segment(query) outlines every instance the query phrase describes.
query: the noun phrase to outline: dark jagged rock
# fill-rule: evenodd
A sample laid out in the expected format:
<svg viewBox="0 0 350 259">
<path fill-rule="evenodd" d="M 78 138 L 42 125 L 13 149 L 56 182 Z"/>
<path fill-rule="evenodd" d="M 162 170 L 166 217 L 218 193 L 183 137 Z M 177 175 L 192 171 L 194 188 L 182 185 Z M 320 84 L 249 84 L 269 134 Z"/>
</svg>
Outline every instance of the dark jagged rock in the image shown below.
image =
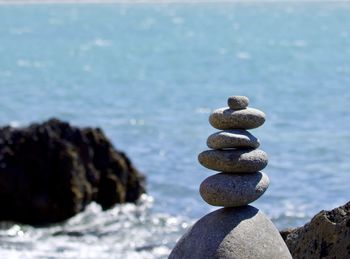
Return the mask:
<svg viewBox="0 0 350 259">
<path fill-rule="evenodd" d="M 85 128 L 79 129 L 56 119 L 52 119 L 42 124 L 33 124 L 26 128 L 14 128 L 8 127 L 0 128 L 0 221 L 7 220 L 16 221 L 31 224 L 43 224 L 59 222 L 68 218 L 83 210 L 91 201 L 95 201 L 101 205 L 103 209 L 108 209 L 117 203 L 135 202 L 145 190 L 143 186 L 143 177 L 138 173 L 124 153 L 115 150 L 109 141 L 100 129 Z"/>
<path fill-rule="evenodd" d="M 294 229 L 290 229 L 280 232 L 287 245 L 294 259 L 305 258 L 309 259 L 328 258 L 335 258 L 337 259 L 350 258 L 350 202 L 342 206 L 329 211 L 322 211 L 315 215 L 311 221 L 302 227 Z"/>
</svg>

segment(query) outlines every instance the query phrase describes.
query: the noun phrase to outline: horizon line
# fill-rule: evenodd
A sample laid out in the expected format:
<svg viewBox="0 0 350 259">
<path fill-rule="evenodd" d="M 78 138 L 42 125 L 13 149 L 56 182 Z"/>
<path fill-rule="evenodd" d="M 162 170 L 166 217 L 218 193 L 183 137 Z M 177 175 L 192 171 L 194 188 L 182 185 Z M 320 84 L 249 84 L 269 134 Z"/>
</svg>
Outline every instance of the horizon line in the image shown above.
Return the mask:
<svg viewBox="0 0 350 259">
<path fill-rule="evenodd" d="M 43 4 L 98 4 L 212 4 L 219 3 L 217 4 L 230 3 L 234 3 L 245 4 L 243 3 L 252 4 L 275 3 L 279 4 L 290 3 L 325 3 L 330 4 L 349 3 L 350 5 L 350 0 L 189 0 L 191 1 L 185 0 L 0 0 L 0 5 L 20 5 Z"/>
</svg>

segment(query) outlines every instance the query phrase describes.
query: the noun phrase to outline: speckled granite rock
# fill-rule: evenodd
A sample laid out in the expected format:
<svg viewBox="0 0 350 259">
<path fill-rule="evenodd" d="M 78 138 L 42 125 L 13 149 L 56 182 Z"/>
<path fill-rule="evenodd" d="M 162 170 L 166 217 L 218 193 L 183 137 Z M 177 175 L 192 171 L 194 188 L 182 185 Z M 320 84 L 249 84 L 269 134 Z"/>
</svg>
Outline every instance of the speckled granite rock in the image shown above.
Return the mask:
<svg viewBox="0 0 350 259">
<path fill-rule="evenodd" d="M 301 259 L 305 258 L 309 259 L 330 258 L 343 259 L 350 258 L 350 202 L 342 206 L 329 211 L 322 211 L 315 215 L 311 221 L 302 227 L 292 230 L 282 231 L 281 234 L 284 238 L 287 245 L 294 259 Z"/>
<path fill-rule="evenodd" d="M 240 129 L 235 129 L 237 130 L 230 130 L 220 131 L 213 134 L 208 137 L 207 141 L 207 145 L 209 148 L 216 149 L 238 148 L 242 147 L 253 148 L 258 148 L 260 144 L 258 139 L 250 133 L 248 131 Z"/>
<path fill-rule="evenodd" d="M 201 183 L 200 188 L 200 194 L 203 199 L 209 204 L 214 206 L 233 207 L 242 206 L 247 205 L 257 199 L 265 192 L 269 185 L 269 179 L 267 175 L 262 172 L 255 172 L 257 173 L 245 174 L 240 174 L 222 173 L 213 175 L 207 178 Z"/>
<path fill-rule="evenodd" d="M 278 231 L 269 219 L 257 209 L 251 206 L 245 206 L 234 208 L 225 208 L 217 210 L 203 217 L 189 229 L 185 235 L 180 239 L 170 255 L 168 259 L 290 259 L 292 258 Z"/>
<path fill-rule="evenodd" d="M 240 110 L 232 110 L 227 107 L 223 107 L 213 111 L 209 118 L 209 122 L 213 127 L 221 130 L 234 129 L 251 129 L 256 128 L 262 125 L 265 121 L 265 115 L 262 111 L 252 108 L 248 108 Z"/>
<path fill-rule="evenodd" d="M 243 149 L 239 149 L 235 150 L 207 150 L 200 153 L 198 157 L 200 164 L 209 169 L 218 171 L 227 172 L 249 173 L 254 172 L 260 171 L 265 168 L 268 162 L 267 154 L 263 150 Z"/>
<path fill-rule="evenodd" d="M 244 109 L 248 106 L 249 102 L 249 99 L 245 96 L 230 96 L 228 99 L 228 105 L 230 109 L 238 110 L 240 109 Z"/>
</svg>

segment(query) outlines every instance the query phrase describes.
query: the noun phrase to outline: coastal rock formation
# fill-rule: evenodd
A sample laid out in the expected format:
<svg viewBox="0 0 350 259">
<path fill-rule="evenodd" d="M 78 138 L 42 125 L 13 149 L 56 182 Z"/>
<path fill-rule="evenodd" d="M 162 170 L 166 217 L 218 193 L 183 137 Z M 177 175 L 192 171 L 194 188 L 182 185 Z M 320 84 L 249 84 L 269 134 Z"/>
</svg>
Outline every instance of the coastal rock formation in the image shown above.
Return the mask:
<svg viewBox="0 0 350 259">
<path fill-rule="evenodd" d="M 198 157 L 200 164 L 209 169 L 222 172 L 208 177 L 200 184 L 200 194 L 204 201 L 211 205 L 224 207 L 205 216 L 192 226 L 178 242 L 170 255 L 168 259 L 201 259 L 205 258 L 226 259 L 292 259 L 286 245 L 271 221 L 257 209 L 248 205 L 260 197 L 267 189 L 269 185 L 269 179 L 267 175 L 259 171 L 265 168 L 268 162 L 267 154 L 263 151 L 256 149 L 260 144 L 257 138 L 245 129 L 257 128 L 265 122 L 265 114 L 259 110 L 247 107 L 249 102 L 248 98 L 243 96 L 232 96 L 227 100 L 230 108 L 226 107 L 215 110 L 209 117 L 209 121 L 212 126 L 223 131 L 212 134 L 207 141 L 208 147 L 214 149 L 201 152 Z"/>
<path fill-rule="evenodd" d="M 322 211 L 313 217 L 311 221 L 302 227 L 291 230 L 282 231 L 281 233 L 294 259 L 299 259 L 306 258 L 310 259 L 329 258 L 350 258 L 350 202 L 342 206 L 329 211 Z"/>
<path fill-rule="evenodd" d="M 5 127 L 0 129 L 0 202 L 3 208 L 0 212 L 0 221 L 8 220 L 37 225 L 59 222 L 68 218 L 83 210 L 87 204 L 94 201 L 100 204 L 103 209 L 108 209 L 117 203 L 132 202 L 137 201 L 141 194 L 145 192 L 143 185 L 143 178 L 134 167 L 125 154 L 114 149 L 109 141 L 100 129 L 85 128 L 79 129 L 56 119 L 52 119 L 42 124 L 33 124 L 26 128 L 18 128 Z"/>
</svg>

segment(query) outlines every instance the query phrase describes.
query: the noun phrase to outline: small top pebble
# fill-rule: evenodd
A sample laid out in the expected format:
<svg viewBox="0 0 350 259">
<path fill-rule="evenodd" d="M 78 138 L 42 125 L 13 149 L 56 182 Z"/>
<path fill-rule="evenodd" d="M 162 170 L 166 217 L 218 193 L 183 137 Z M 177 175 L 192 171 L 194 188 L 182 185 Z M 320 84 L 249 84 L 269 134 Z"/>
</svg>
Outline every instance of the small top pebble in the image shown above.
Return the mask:
<svg viewBox="0 0 350 259">
<path fill-rule="evenodd" d="M 245 96 L 232 96 L 228 98 L 228 105 L 230 109 L 237 110 L 244 109 L 248 106 L 249 102 L 249 99 Z"/>
</svg>

